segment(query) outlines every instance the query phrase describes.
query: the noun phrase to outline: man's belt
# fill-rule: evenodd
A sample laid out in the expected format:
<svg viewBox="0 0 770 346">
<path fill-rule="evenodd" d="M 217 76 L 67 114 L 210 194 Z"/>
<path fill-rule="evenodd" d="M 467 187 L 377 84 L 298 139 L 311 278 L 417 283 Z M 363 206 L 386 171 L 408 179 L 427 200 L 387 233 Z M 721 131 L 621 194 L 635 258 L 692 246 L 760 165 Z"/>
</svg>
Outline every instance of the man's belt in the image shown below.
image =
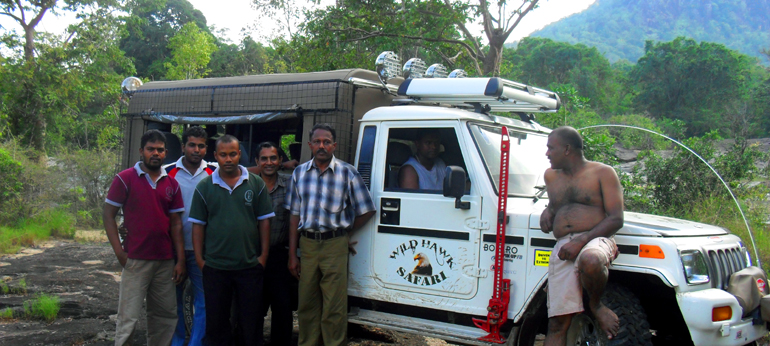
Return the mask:
<svg viewBox="0 0 770 346">
<path fill-rule="evenodd" d="M 303 230 L 299 231 L 300 235 L 307 238 L 317 240 L 317 241 L 330 239 L 346 235 L 348 233 L 347 229 L 341 228 L 339 229 L 321 232 L 319 231 L 309 231 Z"/>
</svg>

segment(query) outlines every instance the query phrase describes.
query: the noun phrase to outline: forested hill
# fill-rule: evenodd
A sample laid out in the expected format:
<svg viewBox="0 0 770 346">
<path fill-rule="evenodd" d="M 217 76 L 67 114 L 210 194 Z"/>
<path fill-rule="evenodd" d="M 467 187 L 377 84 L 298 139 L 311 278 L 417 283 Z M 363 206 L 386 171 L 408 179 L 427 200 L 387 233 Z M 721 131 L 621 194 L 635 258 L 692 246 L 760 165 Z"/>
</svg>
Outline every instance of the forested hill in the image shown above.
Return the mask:
<svg viewBox="0 0 770 346">
<path fill-rule="evenodd" d="M 751 56 L 762 57 L 764 64 L 769 61 L 761 55 L 761 50 L 770 48 L 770 0 L 597 0 L 588 9 L 547 26 L 531 35 L 535 37 L 543 37 L 575 44 L 580 43 L 596 47 L 612 62 L 622 59 L 635 62 L 643 55 L 645 40 L 669 41 L 679 36 L 691 37 L 699 41 L 717 42 Z"/>
</svg>

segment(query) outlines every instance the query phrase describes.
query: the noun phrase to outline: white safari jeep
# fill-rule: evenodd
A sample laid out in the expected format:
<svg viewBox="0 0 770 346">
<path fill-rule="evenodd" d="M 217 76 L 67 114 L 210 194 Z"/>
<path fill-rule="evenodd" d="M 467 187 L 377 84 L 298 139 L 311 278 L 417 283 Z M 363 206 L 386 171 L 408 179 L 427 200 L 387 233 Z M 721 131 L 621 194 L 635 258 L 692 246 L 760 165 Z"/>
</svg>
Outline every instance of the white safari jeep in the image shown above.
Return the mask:
<svg viewBox="0 0 770 346">
<path fill-rule="evenodd" d="M 349 322 L 424 335 L 467 344 L 489 345 L 488 333 L 473 324 L 493 326 L 507 345 L 534 345 L 537 334 L 546 334 L 546 307 L 547 267 L 555 239 L 539 230 L 539 216 L 548 203 L 542 176 L 549 163 L 544 155 L 549 130 L 536 123 L 531 113 L 556 111 L 560 107 L 557 94 L 497 78 L 438 78 L 445 70 L 435 65 L 426 71 L 420 61 L 410 60 L 405 69 L 411 78 L 395 78 L 393 55 L 383 54 L 378 71 L 346 70 L 315 73 L 236 77 L 126 85 L 124 91 L 131 99 L 124 113 L 127 119 L 123 165 L 128 168 L 138 156 L 138 139 L 148 127 L 169 132 L 169 161 L 178 159 L 171 126 L 195 124 L 214 126 L 241 139 L 250 162 L 254 162 L 253 148 L 263 140 L 277 141 L 289 133 L 299 141 L 315 123 L 328 122 L 338 130 L 337 157 L 354 164 L 363 176 L 378 210 L 376 216 L 353 236 L 358 253 L 349 259 Z M 735 297 L 725 291 L 730 274 L 752 264 L 743 240 L 719 227 L 670 218 L 627 212 L 624 226 L 615 237 L 620 253 L 611 268 L 604 301 L 621 319 L 620 335 L 609 343 L 602 339 L 590 314 L 578 315 L 570 329 L 570 345 L 745 345 L 769 333 L 765 322 L 745 316 Z M 442 190 L 408 190 L 397 187 L 399 167 L 413 154 L 413 141 L 419 129 L 436 129 L 441 135 L 443 159 L 452 169 Z M 506 208 L 499 214 L 502 127 L 508 130 L 509 143 Z M 289 145 L 291 156 L 303 162 L 311 158 L 306 144 Z M 487 312 L 491 297 L 507 307 L 496 315 Z M 503 222 L 501 237 L 497 242 L 498 219 Z M 435 78 L 419 78 L 425 73 Z M 491 115 L 508 113 L 514 117 Z"/>
</svg>

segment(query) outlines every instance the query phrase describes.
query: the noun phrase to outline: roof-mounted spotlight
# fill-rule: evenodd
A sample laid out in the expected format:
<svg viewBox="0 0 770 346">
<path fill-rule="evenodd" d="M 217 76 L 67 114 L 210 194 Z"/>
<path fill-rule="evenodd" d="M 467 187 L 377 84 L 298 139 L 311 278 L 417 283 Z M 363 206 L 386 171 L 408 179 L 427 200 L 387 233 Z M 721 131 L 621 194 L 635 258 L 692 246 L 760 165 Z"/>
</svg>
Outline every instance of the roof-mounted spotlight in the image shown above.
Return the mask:
<svg viewBox="0 0 770 346">
<path fill-rule="evenodd" d="M 135 91 L 144 84 L 142 82 L 139 78 L 131 76 L 133 77 L 128 77 L 123 80 L 121 84 L 122 93 L 131 95 Z"/>
<path fill-rule="evenodd" d="M 446 68 L 441 64 L 436 63 L 430 66 L 425 74 L 426 79 L 427 78 L 446 78 L 448 74 Z"/>
<path fill-rule="evenodd" d="M 448 78 L 466 78 L 467 76 L 467 72 L 462 69 L 456 69 L 449 73 Z"/>
<path fill-rule="evenodd" d="M 385 85 L 388 80 L 399 76 L 400 61 L 398 55 L 391 51 L 385 51 L 380 54 L 377 58 L 375 63 L 376 71 L 378 75 L 381 82 Z"/>
<path fill-rule="evenodd" d="M 423 77 L 426 72 L 426 66 L 424 62 L 419 58 L 411 58 L 404 64 L 403 71 L 403 75 L 405 79 L 423 78 Z"/>
</svg>

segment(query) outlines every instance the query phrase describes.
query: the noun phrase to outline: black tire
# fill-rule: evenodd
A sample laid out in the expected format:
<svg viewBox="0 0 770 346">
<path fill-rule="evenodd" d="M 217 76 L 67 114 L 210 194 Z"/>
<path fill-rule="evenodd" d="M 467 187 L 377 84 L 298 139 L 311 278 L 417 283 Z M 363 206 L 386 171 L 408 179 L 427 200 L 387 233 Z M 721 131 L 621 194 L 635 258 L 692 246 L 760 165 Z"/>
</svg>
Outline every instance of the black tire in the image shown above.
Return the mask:
<svg viewBox="0 0 770 346">
<path fill-rule="evenodd" d="M 183 311 L 183 318 L 185 326 L 186 334 L 187 338 L 189 338 L 193 326 L 194 308 L 194 287 L 188 277 L 183 284 L 183 299 L 182 297 L 183 305 L 182 309 Z"/>
<path fill-rule="evenodd" d="M 509 336 L 506 346 L 534 346 L 537 335 L 546 333 L 548 320 L 546 302 L 546 292 L 542 289 L 531 303 L 534 309 L 527 312 L 523 318 L 522 324 L 518 327 L 518 335 L 513 335 L 514 329 Z"/>
<path fill-rule="evenodd" d="M 607 340 L 605 335 L 601 330 L 591 314 L 586 312 L 577 315 L 573 318 L 567 338 L 567 345 L 627 346 L 652 346 L 650 328 L 647 318 L 639 300 L 629 289 L 621 285 L 608 283 L 602 298 L 602 303 L 618 315 L 620 322 L 620 329 L 617 336 L 611 340 Z"/>
</svg>

